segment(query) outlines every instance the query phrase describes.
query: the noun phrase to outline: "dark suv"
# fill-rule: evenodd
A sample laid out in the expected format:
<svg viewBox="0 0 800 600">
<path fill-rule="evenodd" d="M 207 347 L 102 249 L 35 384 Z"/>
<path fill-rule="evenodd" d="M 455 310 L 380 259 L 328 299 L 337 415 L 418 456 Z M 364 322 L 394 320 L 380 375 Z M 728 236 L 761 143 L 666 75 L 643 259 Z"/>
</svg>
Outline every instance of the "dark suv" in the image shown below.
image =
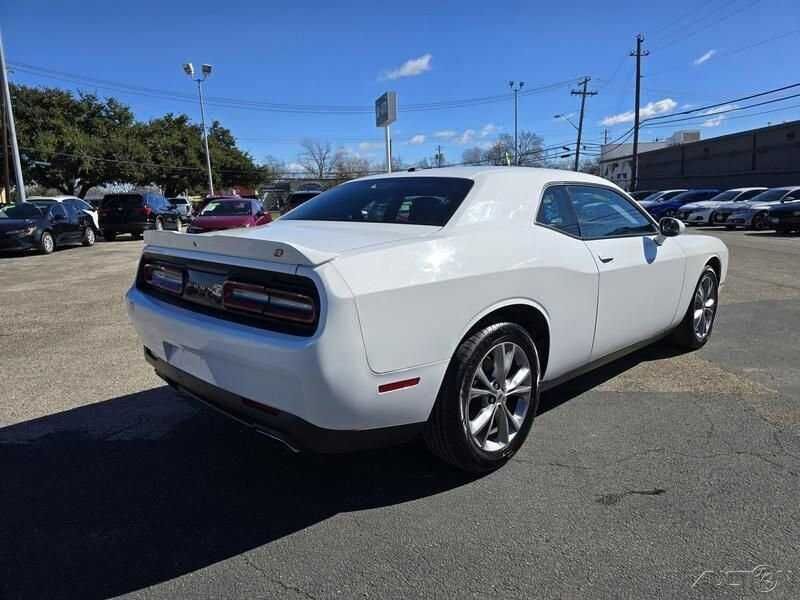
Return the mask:
<svg viewBox="0 0 800 600">
<path fill-rule="evenodd" d="M 174 207 L 165 197 L 155 193 L 137 193 L 109 194 L 104 197 L 99 213 L 100 227 L 106 240 L 112 242 L 119 233 L 129 233 L 135 238 L 141 237 L 143 231 L 152 229 L 160 230 L 170 226 L 174 227 L 177 220 L 177 213 Z"/>
</svg>

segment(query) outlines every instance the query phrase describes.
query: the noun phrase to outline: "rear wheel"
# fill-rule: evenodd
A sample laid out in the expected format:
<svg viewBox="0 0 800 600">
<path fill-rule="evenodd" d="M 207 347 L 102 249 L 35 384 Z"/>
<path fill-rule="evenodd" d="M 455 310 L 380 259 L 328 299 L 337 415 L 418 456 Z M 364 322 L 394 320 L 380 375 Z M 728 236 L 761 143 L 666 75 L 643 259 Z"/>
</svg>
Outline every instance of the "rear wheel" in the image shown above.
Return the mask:
<svg viewBox="0 0 800 600">
<path fill-rule="evenodd" d="M 144 233 L 140 231 L 138 232 L 132 232 L 131 235 L 134 240 L 138 240 L 142 238 L 143 234 Z"/>
<path fill-rule="evenodd" d="M 430 450 L 441 459 L 465 471 L 481 473 L 497 469 L 508 461 L 519 449 L 530 431 L 538 405 L 539 360 L 535 344 L 526 330 L 515 323 L 498 323 L 486 327 L 474 333 L 459 346 L 449 367 L 425 430 L 425 440 Z"/>
<path fill-rule="evenodd" d="M 107 230 L 103 232 L 103 236 L 105 240 L 105 241 L 110 242 L 114 241 L 116 237 L 116 232 L 112 231 L 107 231 Z"/>
<path fill-rule="evenodd" d="M 53 252 L 55 248 L 55 244 L 54 239 L 52 233 L 48 231 L 44 231 L 41 236 L 39 242 L 39 251 L 43 254 L 49 254 Z"/>
<path fill-rule="evenodd" d="M 689 349 L 697 349 L 703 346 L 710 337 L 715 319 L 718 305 L 718 278 L 716 272 L 710 265 L 706 265 L 698 281 L 691 301 L 683 320 L 673 333 L 672 339 L 678 346 Z"/>
</svg>

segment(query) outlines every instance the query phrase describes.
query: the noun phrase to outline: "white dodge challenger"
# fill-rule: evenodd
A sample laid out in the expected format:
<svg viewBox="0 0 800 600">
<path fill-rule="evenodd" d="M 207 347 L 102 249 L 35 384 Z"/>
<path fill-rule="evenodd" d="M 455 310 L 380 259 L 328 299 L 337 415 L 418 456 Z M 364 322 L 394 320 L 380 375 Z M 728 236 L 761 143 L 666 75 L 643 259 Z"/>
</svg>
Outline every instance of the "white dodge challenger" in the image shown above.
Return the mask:
<svg viewBox="0 0 800 600">
<path fill-rule="evenodd" d="M 196 235 L 162 231 L 148 232 L 136 279 L 126 297 L 128 313 L 143 343 L 146 358 L 168 384 L 298 451 L 335 452 L 398 442 L 422 434 L 433 453 L 462 469 L 478 472 L 498 468 L 517 451 L 530 431 L 541 391 L 665 336 L 690 350 L 704 345 L 712 332 L 720 287 L 727 273 L 728 248 L 714 237 L 682 234 L 684 225 L 671 217 L 656 223 L 624 192 L 604 179 L 574 172 L 516 167 L 454 167 L 361 178 L 332 188 L 266 226 Z"/>
</svg>

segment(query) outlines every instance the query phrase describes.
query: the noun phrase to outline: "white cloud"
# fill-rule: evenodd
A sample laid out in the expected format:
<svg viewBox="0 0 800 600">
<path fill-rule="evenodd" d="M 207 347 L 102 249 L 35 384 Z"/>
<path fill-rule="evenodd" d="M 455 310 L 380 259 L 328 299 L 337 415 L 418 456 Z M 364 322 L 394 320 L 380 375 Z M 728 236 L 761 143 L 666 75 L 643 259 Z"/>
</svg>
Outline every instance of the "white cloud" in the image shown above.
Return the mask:
<svg viewBox="0 0 800 600">
<path fill-rule="evenodd" d="M 464 145 L 471 143 L 475 138 L 477 132 L 473 129 L 466 129 L 460 135 L 459 134 L 455 140 L 456 143 Z"/>
<path fill-rule="evenodd" d="M 738 107 L 736 104 L 730 103 L 715 107 L 713 107 L 702 114 L 712 116 L 701 124 L 702 127 L 716 127 L 721 125 L 726 118 L 726 114 L 718 114 Z"/>
<path fill-rule="evenodd" d="M 455 137 L 458 133 L 458 132 L 454 130 L 441 130 L 434 132 L 433 137 L 440 139 L 451 139 Z"/>
<path fill-rule="evenodd" d="M 706 62 L 710 59 L 715 55 L 717 51 L 715 49 L 711 49 L 693 61 L 693 65 L 697 66 L 702 64 Z"/>
<path fill-rule="evenodd" d="M 677 102 L 670 98 L 666 98 L 659 101 L 651 102 L 640 108 L 639 113 L 640 118 L 646 118 L 674 110 L 677 106 Z M 600 123 L 605 126 L 612 126 L 624 123 L 634 122 L 636 113 L 632 110 L 626 112 L 605 117 Z"/>
<path fill-rule="evenodd" d="M 379 142 L 371 142 L 365 141 L 358 144 L 359 151 L 363 152 L 367 152 L 383 147 L 383 143 Z"/>
<path fill-rule="evenodd" d="M 480 133 L 480 137 L 484 138 L 496 132 L 501 128 L 493 123 L 488 123 L 483 126 Z"/>
<path fill-rule="evenodd" d="M 403 63 L 400 67 L 386 71 L 380 78 L 385 79 L 393 80 L 405 77 L 409 77 L 416 76 L 431 70 L 432 55 L 429 52 L 417 58 L 410 59 Z"/>
<path fill-rule="evenodd" d="M 422 144 L 426 141 L 426 136 L 422 134 L 416 134 L 408 140 L 408 143 L 412 145 L 417 145 Z"/>
</svg>

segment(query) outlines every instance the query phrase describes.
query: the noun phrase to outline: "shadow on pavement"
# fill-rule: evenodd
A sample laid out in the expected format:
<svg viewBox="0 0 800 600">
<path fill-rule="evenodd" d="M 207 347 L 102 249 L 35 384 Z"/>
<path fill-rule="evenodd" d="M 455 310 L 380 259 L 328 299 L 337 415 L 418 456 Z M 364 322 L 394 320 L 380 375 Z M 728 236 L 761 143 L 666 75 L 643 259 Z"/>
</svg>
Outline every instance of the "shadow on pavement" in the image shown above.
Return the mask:
<svg viewBox="0 0 800 600">
<path fill-rule="evenodd" d="M 297 456 L 255 433 L 175 395 L 167 386 L 82 407 L 0 429 L 0 574 L 0 598 L 61 597 L 101 598 L 130 592 L 174 578 L 263 545 L 341 513 L 392 505 L 440 493 L 475 480 L 438 462 L 419 444 L 332 457 Z M 547 412 L 642 362 L 669 357 L 679 353 L 667 345 L 658 343 L 542 394 L 539 413 Z"/>
<path fill-rule="evenodd" d="M 268 543 L 343 512 L 385 506 L 433 495 L 469 482 L 471 478 L 437 462 L 419 445 L 333 457 L 305 457 L 292 455 L 254 433 L 205 409 L 196 410 L 164 386 L 0 429 L 0 598 L 107 597 L 136 590 L 188 573 Z M 177 404 L 178 418 L 157 408 Z"/>
</svg>

